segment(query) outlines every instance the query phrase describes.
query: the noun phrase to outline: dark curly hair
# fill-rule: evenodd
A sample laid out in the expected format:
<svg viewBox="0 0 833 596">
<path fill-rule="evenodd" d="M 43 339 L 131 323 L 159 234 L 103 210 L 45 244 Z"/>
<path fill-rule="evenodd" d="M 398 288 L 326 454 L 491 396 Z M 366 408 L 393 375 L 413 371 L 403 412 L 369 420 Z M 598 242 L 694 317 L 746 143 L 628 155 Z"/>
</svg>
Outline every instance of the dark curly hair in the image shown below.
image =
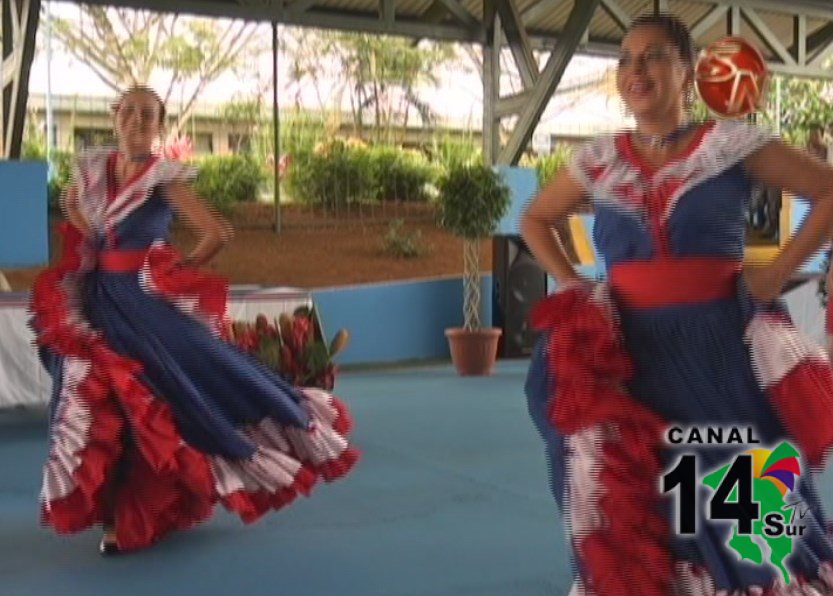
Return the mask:
<svg viewBox="0 0 833 596">
<path fill-rule="evenodd" d="M 646 26 L 650 26 L 657 27 L 665 33 L 669 40 L 677 49 L 680 57 L 688 66 L 693 67 L 696 60 L 696 52 L 693 39 L 689 30 L 686 24 L 676 16 L 666 13 L 649 13 L 638 17 L 631 22 L 629 31 Z"/>
</svg>

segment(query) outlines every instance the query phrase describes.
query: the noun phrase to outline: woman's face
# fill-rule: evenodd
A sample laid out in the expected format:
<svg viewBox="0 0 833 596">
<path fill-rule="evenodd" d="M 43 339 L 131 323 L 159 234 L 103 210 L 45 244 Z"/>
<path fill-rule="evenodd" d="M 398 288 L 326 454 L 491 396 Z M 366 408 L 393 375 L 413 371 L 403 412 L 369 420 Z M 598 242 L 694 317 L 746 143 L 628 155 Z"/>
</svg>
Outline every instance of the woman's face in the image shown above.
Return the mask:
<svg viewBox="0 0 833 596">
<path fill-rule="evenodd" d="M 161 133 L 161 107 L 157 98 L 150 92 L 139 90 L 134 90 L 123 96 L 116 109 L 115 116 L 115 131 L 121 147 L 131 153 L 137 155 L 150 153 L 154 143 Z"/>
<path fill-rule="evenodd" d="M 693 79 L 692 68 L 681 58 L 678 50 L 661 28 L 650 25 L 645 25 L 629 31 L 622 43 L 617 74 L 617 89 L 626 106 L 637 119 L 641 117 L 654 120 L 674 115 L 682 108 L 685 94 Z"/>
</svg>

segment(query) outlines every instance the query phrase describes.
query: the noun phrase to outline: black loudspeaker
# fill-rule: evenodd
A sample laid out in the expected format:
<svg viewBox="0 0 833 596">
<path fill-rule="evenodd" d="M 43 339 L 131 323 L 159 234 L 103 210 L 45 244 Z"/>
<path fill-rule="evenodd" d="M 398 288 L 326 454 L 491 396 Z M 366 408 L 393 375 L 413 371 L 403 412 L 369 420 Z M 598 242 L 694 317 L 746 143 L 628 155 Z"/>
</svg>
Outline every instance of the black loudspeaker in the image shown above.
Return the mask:
<svg viewBox="0 0 833 596">
<path fill-rule="evenodd" d="M 778 246 L 780 242 L 780 217 L 782 206 L 782 189 L 761 185 L 755 185 L 752 190 L 746 213 L 746 240 L 748 245 L 773 245 Z"/>
<path fill-rule="evenodd" d="M 539 335 L 529 327 L 529 316 L 532 307 L 547 294 L 547 274 L 536 262 L 520 237 L 516 235 L 496 235 L 493 240 L 493 326 L 503 329 L 499 346 L 499 355 L 504 358 L 523 357 L 531 355 Z"/>
</svg>

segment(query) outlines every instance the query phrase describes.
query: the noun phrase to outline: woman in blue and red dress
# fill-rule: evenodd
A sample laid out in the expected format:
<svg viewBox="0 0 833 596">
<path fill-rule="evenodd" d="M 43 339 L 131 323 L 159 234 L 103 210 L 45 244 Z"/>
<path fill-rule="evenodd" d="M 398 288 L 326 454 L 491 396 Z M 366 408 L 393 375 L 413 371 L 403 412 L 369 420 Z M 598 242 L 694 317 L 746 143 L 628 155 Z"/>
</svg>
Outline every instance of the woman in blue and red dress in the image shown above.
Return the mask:
<svg viewBox="0 0 833 596">
<path fill-rule="evenodd" d="M 145 547 L 172 531 L 185 529 L 210 517 L 215 503 L 221 503 L 248 523 L 291 502 L 299 494 L 308 494 L 318 478 L 331 481 L 349 472 L 358 455 L 345 438 L 351 424 L 347 410 L 335 397 L 317 389 L 289 387 L 279 376 L 225 340 L 227 287 L 224 280 L 199 271 L 233 235 L 227 222 L 198 200 L 190 184 L 194 174 L 190 168 L 152 153 L 165 119 L 164 105 L 152 90 L 139 86 L 124 93 L 114 107 L 117 149 L 92 150 L 78 158 L 72 184 L 62 201 L 66 217 L 62 260 L 39 277 L 32 292 L 33 323 L 43 360 L 54 380 L 50 422 L 50 443 L 42 490 L 42 520 L 60 533 L 76 532 L 94 525 L 104 526 L 101 553 L 108 554 Z M 175 214 L 183 217 L 201 237 L 193 251 L 184 259 L 168 244 L 169 228 Z"/>
<path fill-rule="evenodd" d="M 526 385 L 530 412 L 545 441 L 553 493 L 566 519 L 577 594 L 628 596 L 794 594 L 833 594 L 833 545 L 811 474 L 822 467 L 833 443 L 833 376 L 823 350 L 799 335 L 776 298 L 793 272 L 829 238 L 833 225 L 833 170 L 820 160 L 790 148 L 755 126 L 729 121 L 691 123 L 685 118 L 694 76 L 693 42 L 684 24 L 668 14 L 636 19 L 622 42 L 617 79 L 619 93 L 636 120 L 635 130 L 598 138 L 586 145 L 531 203 L 523 218 L 523 236 L 538 260 L 557 280 L 558 289 L 534 310 L 533 323 L 546 331 L 533 357 Z M 701 474 L 729 463 L 731 457 L 753 446 L 675 448 L 666 437 L 671 427 L 751 427 L 762 447 L 773 448 L 786 439 L 802 451 L 800 478 L 791 497 L 801 499 L 805 527 L 782 571 L 764 561 L 744 561 L 727 546 L 732 526 L 708 519 L 708 490 L 699 492 L 695 535 L 682 535 L 677 529 L 674 499 L 661 496 L 661 478 L 684 453 L 694 452 Z M 770 265 L 743 269 L 745 206 L 756 181 L 813 198 L 812 210 L 799 230 Z M 597 285 L 579 278 L 552 229 L 589 197 L 595 208 L 594 240 L 607 265 L 608 281 Z"/>
</svg>

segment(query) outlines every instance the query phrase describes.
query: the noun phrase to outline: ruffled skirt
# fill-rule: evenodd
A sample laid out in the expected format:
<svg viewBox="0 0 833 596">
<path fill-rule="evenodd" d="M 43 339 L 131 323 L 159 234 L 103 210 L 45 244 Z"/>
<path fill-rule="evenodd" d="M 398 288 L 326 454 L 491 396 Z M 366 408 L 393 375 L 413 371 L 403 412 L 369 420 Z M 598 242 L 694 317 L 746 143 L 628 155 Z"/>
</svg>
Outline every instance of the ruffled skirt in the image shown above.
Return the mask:
<svg viewBox="0 0 833 596">
<path fill-rule="evenodd" d="M 33 321 L 42 357 L 53 378 L 49 449 L 41 495 L 43 522 L 61 533 L 77 532 L 96 524 L 115 523 L 119 548 L 127 550 L 145 547 L 171 531 L 185 529 L 209 518 L 216 503 L 221 503 L 248 523 L 309 493 L 319 478 L 329 482 L 347 474 L 359 457 L 346 438 L 352 424 L 347 409 L 336 397 L 318 389 L 291 387 L 276 374 L 222 338 L 219 331 L 225 306 L 224 283 L 200 272 L 173 267 L 171 249 L 163 245 L 150 250 L 141 271 L 113 272 L 94 267 L 84 270 L 84 245 L 72 229 L 67 228 L 63 262 L 40 275 L 33 292 Z"/>
<path fill-rule="evenodd" d="M 833 594 L 833 540 L 821 509 L 813 477 L 833 445 L 833 377 L 824 353 L 799 335 L 782 311 L 757 308 L 740 289 L 737 299 L 716 300 L 702 304 L 625 311 L 615 308 L 604 285 L 571 288 L 547 298 L 536 310 L 535 324 L 546 331 L 533 356 L 526 386 L 530 413 L 545 442 L 553 495 L 566 518 L 572 562 L 579 593 L 601 596 L 638 595 Z M 708 491 L 700 490 L 696 535 L 682 537 L 675 531 L 676 517 L 673 499 L 660 495 L 661 477 L 685 453 L 696 454 L 700 475 L 730 462 L 730 458 L 752 447 L 773 448 L 784 439 L 792 442 L 802 452 L 802 472 L 791 498 L 800 500 L 806 509 L 804 537 L 797 539 L 785 565 L 793 581 L 787 587 L 782 573 L 773 565 L 744 561 L 726 546 L 732 527 L 707 520 Z M 692 445 L 673 447 L 665 439 L 671 425 L 681 427 L 751 427 L 760 445 L 711 447 Z"/>
</svg>

